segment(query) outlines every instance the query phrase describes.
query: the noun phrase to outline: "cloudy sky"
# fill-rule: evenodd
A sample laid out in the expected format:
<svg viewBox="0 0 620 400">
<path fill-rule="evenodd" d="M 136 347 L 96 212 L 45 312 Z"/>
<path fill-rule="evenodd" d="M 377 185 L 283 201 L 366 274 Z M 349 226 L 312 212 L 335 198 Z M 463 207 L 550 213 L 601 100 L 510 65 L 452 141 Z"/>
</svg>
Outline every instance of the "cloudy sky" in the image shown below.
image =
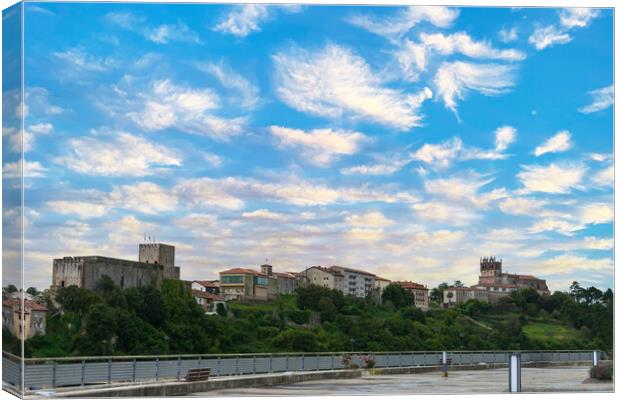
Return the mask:
<svg viewBox="0 0 620 400">
<path fill-rule="evenodd" d="M 101 255 L 137 259 L 137 247 L 146 234 L 177 247 L 177 260 L 183 280 L 216 278 L 219 270 L 232 267 L 256 267 L 267 259 L 279 271 L 298 271 L 309 265 L 340 265 L 367 270 L 391 279 L 412 280 L 430 285 L 458 279 L 472 285 L 477 279 L 479 257 L 494 255 L 504 260 L 504 270 L 532 274 L 547 279 L 552 290 L 565 290 L 573 280 L 608 288 L 613 282 L 613 156 L 613 19 L 611 10 L 407 7 L 234 6 L 119 4 L 68 4 L 26 3 L 25 8 L 25 248 L 26 286 L 49 287 L 53 258 L 71 255 Z M 5 153 L 3 178 L 5 186 L 16 180 L 18 167 Z M 4 146 L 19 152 L 18 131 L 3 129 Z M 19 223 L 18 213 L 5 209 L 4 225 Z"/>
</svg>

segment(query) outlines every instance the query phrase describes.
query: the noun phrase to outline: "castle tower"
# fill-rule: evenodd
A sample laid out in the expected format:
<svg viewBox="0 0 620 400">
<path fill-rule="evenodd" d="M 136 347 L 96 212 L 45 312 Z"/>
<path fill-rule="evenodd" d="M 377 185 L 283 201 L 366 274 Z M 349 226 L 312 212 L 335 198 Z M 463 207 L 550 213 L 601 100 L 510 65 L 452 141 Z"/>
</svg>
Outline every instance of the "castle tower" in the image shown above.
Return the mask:
<svg viewBox="0 0 620 400">
<path fill-rule="evenodd" d="M 159 243 L 144 243 L 139 245 L 139 261 L 145 263 L 162 265 L 164 270 L 164 279 L 179 279 L 180 272 L 178 267 L 175 267 L 175 246 Z"/>
<path fill-rule="evenodd" d="M 502 270 L 502 260 L 497 261 L 495 257 L 490 257 L 488 258 L 482 258 L 480 261 L 480 275 L 479 282 L 480 284 L 489 283 L 494 283 L 501 278 Z"/>
</svg>

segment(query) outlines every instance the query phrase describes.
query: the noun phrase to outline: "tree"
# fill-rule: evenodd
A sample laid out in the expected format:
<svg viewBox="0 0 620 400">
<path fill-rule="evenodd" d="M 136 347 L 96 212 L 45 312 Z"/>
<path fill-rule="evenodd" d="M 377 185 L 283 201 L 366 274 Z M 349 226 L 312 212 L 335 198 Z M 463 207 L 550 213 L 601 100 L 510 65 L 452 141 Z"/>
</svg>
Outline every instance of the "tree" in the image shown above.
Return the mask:
<svg viewBox="0 0 620 400">
<path fill-rule="evenodd" d="M 216 313 L 221 316 L 225 317 L 227 315 L 226 308 L 224 304 L 225 303 L 218 302 L 216 305 Z"/>
<path fill-rule="evenodd" d="M 461 288 L 465 286 L 464 285 L 460 280 L 456 280 L 455 282 L 454 280 L 453 286 L 457 288 Z"/>
<path fill-rule="evenodd" d="M 446 282 L 439 284 L 437 288 L 432 288 L 429 296 L 430 300 L 441 304 L 443 301 L 443 294 L 444 290 L 448 288 L 449 286 Z"/>
<path fill-rule="evenodd" d="M 99 297 L 94 293 L 88 290 L 72 285 L 64 288 L 59 288 L 56 296 L 56 300 L 60 305 L 62 311 L 69 312 L 74 312 L 84 316 L 92 304 L 100 302 Z"/>
<path fill-rule="evenodd" d="M 324 297 L 319 300 L 318 308 L 321 315 L 321 320 L 325 322 L 328 321 L 334 321 L 337 316 L 337 310 L 333 302 L 330 298 Z"/>
<path fill-rule="evenodd" d="M 389 284 L 384 290 L 382 296 L 382 301 L 385 302 L 389 300 L 398 309 L 410 306 L 415 305 L 415 299 L 413 294 L 411 291 L 404 289 L 400 286 L 395 284 Z"/>
<path fill-rule="evenodd" d="M 11 284 L 10 284 L 4 289 L 9 293 L 13 293 L 18 291 L 17 287 L 15 285 Z"/>
<path fill-rule="evenodd" d="M 90 306 L 85 318 L 85 330 L 88 338 L 96 346 L 93 350 L 97 353 L 104 355 L 110 354 L 112 351 L 112 337 L 114 336 L 117 326 L 117 316 L 114 309 L 102 303 L 98 303 Z M 98 351 L 97 352 L 97 347 L 102 350 Z"/>
<path fill-rule="evenodd" d="M 34 287 L 30 287 L 26 290 L 26 294 L 27 293 L 33 296 L 37 296 L 41 293 Z"/>
</svg>

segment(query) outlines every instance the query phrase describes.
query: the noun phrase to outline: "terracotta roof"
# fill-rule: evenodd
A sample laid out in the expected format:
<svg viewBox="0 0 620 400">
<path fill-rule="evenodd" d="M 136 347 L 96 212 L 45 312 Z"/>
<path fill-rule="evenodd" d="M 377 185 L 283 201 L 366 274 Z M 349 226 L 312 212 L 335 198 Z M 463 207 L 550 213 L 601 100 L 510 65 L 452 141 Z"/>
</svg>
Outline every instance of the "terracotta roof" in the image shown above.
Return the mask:
<svg viewBox="0 0 620 400">
<path fill-rule="evenodd" d="M 360 274 L 372 276 L 376 276 L 376 275 L 366 271 L 350 268 L 338 266 L 332 266 L 326 269 L 331 270 L 332 270 L 336 268 L 339 268 L 349 272 L 359 273 Z"/>
<path fill-rule="evenodd" d="M 194 280 L 193 282 L 197 283 L 207 288 L 217 288 L 221 285 L 219 285 L 219 280 Z"/>
<path fill-rule="evenodd" d="M 209 299 L 215 301 L 222 301 L 222 298 L 214 294 L 208 292 L 204 292 L 199 290 L 192 290 L 192 295 L 196 297 L 204 298 Z"/>
<path fill-rule="evenodd" d="M 47 307 L 45 305 L 33 302 L 33 301 L 26 300 L 24 301 L 25 305 L 26 312 L 29 312 L 30 310 L 39 311 L 47 311 Z M 16 306 L 21 308 L 21 300 L 17 299 L 8 299 L 2 301 L 2 305 L 12 307 Z"/>
<path fill-rule="evenodd" d="M 428 290 L 425 285 L 409 281 L 395 281 L 393 283 L 405 289 L 417 289 Z"/>
<path fill-rule="evenodd" d="M 224 270 L 226 271 L 221 271 L 220 274 L 244 274 L 260 276 L 267 276 L 267 275 L 255 270 L 244 268 L 232 268 L 234 269 Z"/>
</svg>

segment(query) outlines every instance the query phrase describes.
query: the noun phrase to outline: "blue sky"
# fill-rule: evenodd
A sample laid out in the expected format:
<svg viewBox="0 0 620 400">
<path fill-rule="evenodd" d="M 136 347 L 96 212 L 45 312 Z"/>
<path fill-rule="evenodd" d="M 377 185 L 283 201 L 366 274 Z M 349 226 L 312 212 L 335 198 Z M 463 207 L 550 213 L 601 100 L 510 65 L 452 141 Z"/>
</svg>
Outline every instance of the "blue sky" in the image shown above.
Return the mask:
<svg viewBox="0 0 620 400">
<path fill-rule="evenodd" d="M 368 270 L 391 279 L 412 280 L 433 286 L 442 281 L 476 283 L 479 257 L 494 255 L 504 260 L 505 271 L 533 274 L 547 279 L 552 290 L 566 289 L 573 280 L 604 287 L 612 286 L 613 216 L 613 76 L 612 11 L 588 9 L 301 6 L 250 6 L 26 3 L 25 8 L 25 98 L 26 222 L 25 264 L 32 286 L 48 287 L 53 257 L 98 254 L 134 259 L 145 232 L 175 246 L 183 280 L 215 278 L 219 269 L 257 266 L 267 259 L 277 270 L 297 271 L 311 265 L 341 265 Z M 15 143 L 17 136 L 6 131 L 4 144 Z M 4 181 L 11 179 L 11 166 L 4 162 Z"/>
</svg>

